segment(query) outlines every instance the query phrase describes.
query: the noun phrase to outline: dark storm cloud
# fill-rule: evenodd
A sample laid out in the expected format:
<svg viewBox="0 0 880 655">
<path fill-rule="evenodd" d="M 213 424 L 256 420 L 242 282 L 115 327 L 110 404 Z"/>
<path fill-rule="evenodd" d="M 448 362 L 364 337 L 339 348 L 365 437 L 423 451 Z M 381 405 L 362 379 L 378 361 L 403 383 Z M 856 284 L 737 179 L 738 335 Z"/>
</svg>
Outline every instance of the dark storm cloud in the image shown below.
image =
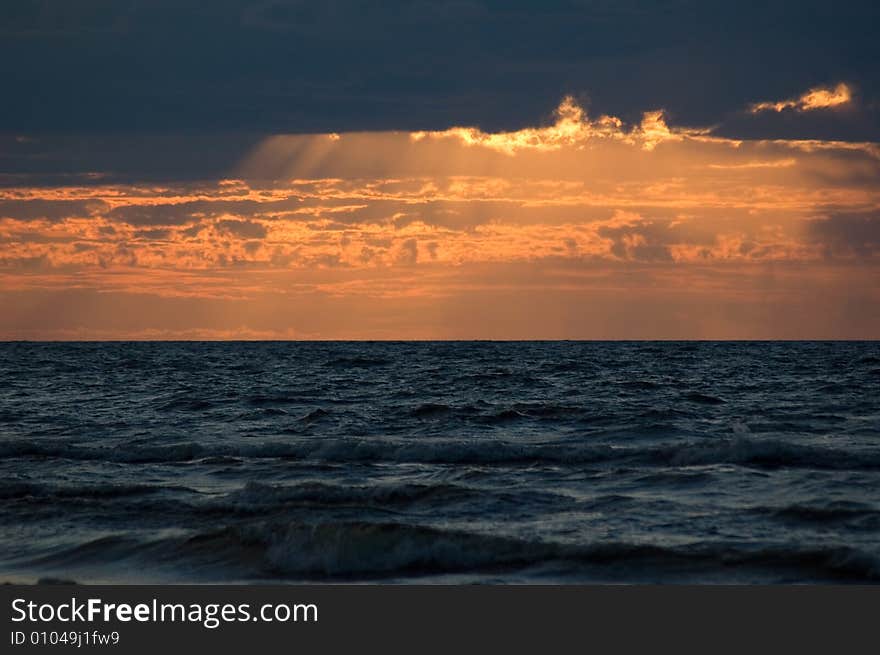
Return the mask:
<svg viewBox="0 0 880 655">
<path fill-rule="evenodd" d="M 160 126 L 149 120 L 128 127 L 124 133 L 110 121 L 101 126 L 92 126 L 86 134 L 65 132 L 88 128 L 86 124 L 74 125 L 68 122 L 69 116 L 64 114 L 65 100 L 58 100 L 53 114 L 48 107 L 39 110 L 49 112 L 30 127 L 39 133 L 24 134 L 19 131 L 2 134 L 14 128 L 9 115 L 11 94 L 1 85 L 10 83 L 8 79 L 0 82 L 3 100 L 0 104 L 0 186 L 54 186 L 76 184 L 136 183 L 151 180 L 214 179 L 225 176 L 235 163 L 260 141 L 260 134 L 227 132 L 207 134 L 177 131 L 174 125 Z M 0 36 L 0 54 L 8 47 L 6 40 Z M 42 97 L 56 92 L 51 87 L 41 91 Z M 31 102 L 33 98 L 18 98 L 15 102 Z M 0 58 L 0 72 L 8 64 Z M 99 114 L 105 109 L 96 105 L 93 110 Z M 169 132 L 160 134 L 153 131 L 160 128 Z"/>
<path fill-rule="evenodd" d="M 735 138 L 744 136 L 760 139 L 800 139 L 805 138 L 831 140 L 844 140 L 853 141 L 868 140 L 873 141 L 880 140 L 880 114 L 876 106 L 865 104 L 865 99 L 857 95 L 850 106 L 839 108 L 806 112 L 791 110 L 780 112 L 767 112 L 755 115 L 745 111 L 734 112 L 724 117 L 714 132 L 720 136 L 726 136 Z"/>
<path fill-rule="evenodd" d="M 36 133 L 165 133 L 222 131 L 276 133 L 370 129 L 432 129 L 457 124 L 477 124 L 489 130 L 533 124 L 567 92 L 591 101 L 594 111 L 635 119 L 643 109 L 665 107 L 679 124 L 712 125 L 755 100 L 793 96 L 814 85 L 845 80 L 859 88 L 866 112 L 852 132 L 858 138 L 878 137 L 876 107 L 880 41 L 876 37 L 880 8 L 875 2 L 785 2 L 637 2 L 633 0 L 464 1 L 266 0 L 159 0 L 138 2 L 117 0 L 23 0 L 0 4 L 0 70 L 4 100 L 0 108 L 0 132 L 25 135 Z M 187 151 L 166 159 L 178 170 L 212 164 Z M 147 146 L 146 159 L 161 160 L 161 146 Z M 794 131 L 806 137 L 816 128 L 806 125 Z"/>
</svg>

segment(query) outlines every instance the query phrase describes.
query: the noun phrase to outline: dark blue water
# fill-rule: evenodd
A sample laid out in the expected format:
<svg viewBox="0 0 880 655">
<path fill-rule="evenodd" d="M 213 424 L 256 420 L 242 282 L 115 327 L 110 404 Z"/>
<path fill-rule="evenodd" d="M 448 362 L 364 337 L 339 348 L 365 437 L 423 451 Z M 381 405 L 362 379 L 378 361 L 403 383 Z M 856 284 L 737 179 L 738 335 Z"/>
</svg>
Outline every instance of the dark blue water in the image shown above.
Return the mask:
<svg viewBox="0 0 880 655">
<path fill-rule="evenodd" d="M 880 582 L 880 343 L 166 343 L 0 344 L 0 581 L 54 577 L 86 582 L 338 581 L 453 582 Z"/>
</svg>

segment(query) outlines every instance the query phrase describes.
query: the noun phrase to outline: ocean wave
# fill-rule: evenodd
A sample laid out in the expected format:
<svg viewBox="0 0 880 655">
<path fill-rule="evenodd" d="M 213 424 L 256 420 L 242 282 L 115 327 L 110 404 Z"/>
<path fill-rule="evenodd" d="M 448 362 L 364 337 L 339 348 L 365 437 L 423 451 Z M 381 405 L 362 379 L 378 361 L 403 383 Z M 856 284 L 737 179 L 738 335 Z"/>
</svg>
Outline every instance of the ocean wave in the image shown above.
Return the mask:
<svg viewBox="0 0 880 655">
<path fill-rule="evenodd" d="M 321 408 L 317 408 L 310 411 L 306 414 L 302 416 L 299 420 L 304 423 L 312 423 L 318 421 L 327 417 L 330 415 L 330 412 Z"/>
<path fill-rule="evenodd" d="M 249 397 L 246 399 L 249 404 L 260 406 L 266 405 L 289 404 L 294 404 L 300 402 L 300 398 L 284 395 L 276 395 L 258 394 Z"/>
<path fill-rule="evenodd" d="M 491 438 L 455 439 L 330 438 L 238 444 L 204 444 L 188 442 L 148 446 L 95 447 L 36 440 L 15 440 L 0 442 L 0 458 L 19 457 L 48 457 L 136 464 L 184 462 L 213 457 L 268 458 L 337 462 L 373 462 L 453 464 L 530 464 L 534 463 L 575 464 L 627 463 L 636 465 L 680 467 L 719 464 L 733 464 L 759 468 L 810 468 L 836 470 L 880 470 L 880 450 L 849 450 L 795 443 L 780 440 L 739 436 L 732 439 L 713 439 L 647 446 L 614 446 L 606 444 L 565 441 L 538 444 Z"/>
<path fill-rule="evenodd" d="M 436 484 L 405 483 L 380 485 L 347 485 L 312 481 L 285 485 L 274 485 L 251 481 L 241 489 L 228 494 L 218 502 L 225 506 L 252 510 L 265 507 L 278 508 L 288 504 L 308 504 L 327 507 L 340 506 L 368 506 L 384 508 L 423 504 L 428 507 L 434 507 L 453 502 L 472 502 L 483 498 L 486 492 L 479 489 L 446 483 Z"/>
<path fill-rule="evenodd" d="M 626 380 L 619 383 L 619 386 L 627 389 L 638 390 L 655 390 L 662 386 L 658 384 L 647 380 Z"/>
<path fill-rule="evenodd" d="M 709 405 L 718 405 L 726 403 L 722 398 L 708 394 L 696 392 L 691 392 L 683 396 L 684 400 L 694 403 Z"/>
<path fill-rule="evenodd" d="M 109 535 L 34 559 L 29 563 L 58 570 L 97 564 L 104 566 L 136 561 L 186 570 L 191 574 L 258 579 L 381 579 L 454 573 L 481 573 L 543 569 L 603 579 L 675 580 L 712 571 L 784 581 L 794 577 L 802 580 L 880 582 L 880 564 L 875 556 L 847 546 L 807 547 L 787 544 L 752 547 L 704 542 L 674 547 L 645 543 L 609 542 L 574 544 L 527 540 L 475 532 L 399 523 L 374 523 L 353 521 L 315 524 L 267 523 L 231 526 L 186 537 L 140 540 L 122 535 Z"/>
<path fill-rule="evenodd" d="M 831 502 L 813 504 L 799 503 L 781 506 L 758 506 L 749 510 L 755 513 L 788 522 L 825 525 L 832 523 L 842 522 L 863 524 L 867 527 L 873 529 L 880 528 L 880 509 L 866 504 L 847 501 L 835 501 Z"/>
<path fill-rule="evenodd" d="M 179 491 L 197 493 L 196 491 L 184 486 L 132 484 L 87 484 L 65 485 L 10 481 L 2 481 L 0 485 L 0 499 L 7 500 L 23 498 L 43 498 L 47 499 L 66 498 L 82 499 L 97 498 L 116 498 Z"/>
<path fill-rule="evenodd" d="M 249 421 L 257 421 L 271 419 L 272 417 L 285 416 L 289 415 L 289 412 L 281 408 L 269 407 L 263 407 L 261 408 L 240 413 L 236 416 L 236 420 Z"/>
<path fill-rule="evenodd" d="M 184 396 L 163 402 L 157 406 L 160 411 L 178 411 L 197 412 L 210 409 L 216 406 L 215 402 L 204 399 L 196 398 L 189 396 Z"/>
<path fill-rule="evenodd" d="M 670 470 L 662 470 L 637 477 L 632 483 L 639 486 L 645 485 L 651 488 L 653 488 L 659 485 L 675 487 L 684 487 L 702 485 L 707 484 L 715 480 L 715 476 L 711 473 L 706 471 L 701 471 L 679 470 L 674 469 Z"/>
<path fill-rule="evenodd" d="M 765 439 L 738 437 L 731 440 L 718 440 L 659 448 L 655 453 L 656 459 L 675 466 L 684 466 L 718 464 L 735 464 L 759 468 L 809 468 L 835 470 L 880 470 L 880 451 L 857 451 L 793 443 L 776 439 Z"/>
<path fill-rule="evenodd" d="M 560 404 L 545 402 L 538 403 L 516 403 L 511 406 L 511 409 L 530 417 L 535 417 L 543 419 L 563 419 L 588 414 L 589 410 L 585 406 L 566 404 Z"/>
<path fill-rule="evenodd" d="M 412 416 L 423 418 L 447 414 L 454 411 L 453 407 L 449 405 L 440 403 L 423 403 L 414 408 L 411 412 Z"/>
<path fill-rule="evenodd" d="M 565 420 L 584 415 L 588 415 L 588 409 L 580 406 L 536 402 L 532 403 L 516 403 L 499 407 L 486 403 L 479 403 L 458 405 L 430 402 L 420 404 L 410 410 L 408 414 L 421 419 L 426 419 L 451 416 L 462 417 L 469 421 L 488 424 L 499 424 L 522 419 L 530 419 L 551 422 L 559 420 Z"/>
</svg>

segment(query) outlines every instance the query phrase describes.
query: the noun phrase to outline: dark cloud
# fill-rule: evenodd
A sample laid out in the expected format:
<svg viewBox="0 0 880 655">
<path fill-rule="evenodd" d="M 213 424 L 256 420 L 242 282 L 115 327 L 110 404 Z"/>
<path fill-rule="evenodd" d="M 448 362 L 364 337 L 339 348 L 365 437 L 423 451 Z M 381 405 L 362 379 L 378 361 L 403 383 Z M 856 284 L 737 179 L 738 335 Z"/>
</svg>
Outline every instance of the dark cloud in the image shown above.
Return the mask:
<svg viewBox="0 0 880 655">
<path fill-rule="evenodd" d="M 0 269 L 13 270 L 17 272 L 31 272 L 40 271 L 51 267 L 51 263 L 46 255 L 42 255 L 31 257 L 0 257 Z"/>
<path fill-rule="evenodd" d="M 265 226 L 260 223 L 248 220 L 221 220 L 216 223 L 218 230 L 243 238 L 250 239 L 261 239 L 266 237 L 267 231 Z"/>
<path fill-rule="evenodd" d="M 197 236 L 204 230 L 205 230 L 207 226 L 203 224 L 197 224 L 192 226 L 181 231 L 182 235 L 187 238 L 193 238 Z"/>
<path fill-rule="evenodd" d="M 135 238 L 149 240 L 164 240 L 169 238 L 172 234 L 170 230 L 166 229 L 150 229 L 146 230 L 139 230 L 134 233 Z"/>
<path fill-rule="evenodd" d="M 126 132 L 93 126 L 87 134 L 70 134 L 77 126 L 68 124 L 65 118 L 48 113 L 30 127 L 27 134 L 12 131 L 14 122 L 4 114 L 11 92 L 7 78 L 3 93 L 4 102 L 0 104 L 0 186 L 48 186 L 140 183 L 151 180 L 194 180 L 223 178 L 261 140 L 261 134 L 229 132 L 205 134 L 195 134 L 171 123 L 166 126 L 172 133 L 139 133 L 136 126 L 129 126 Z M 2 54 L 6 41 L 0 36 L 0 72 L 4 66 Z M 52 88 L 38 91 L 44 95 L 53 93 Z"/>
<path fill-rule="evenodd" d="M 35 220 L 40 219 L 52 221 L 59 221 L 73 217 L 89 217 L 100 211 L 108 205 L 101 200 L 57 200 L 31 199 L 29 200 L 0 200 L 0 218 L 12 218 L 22 220 Z"/>
<path fill-rule="evenodd" d="M 340 260 L 339 254 L 330 254 L 328 253 L 310 257 L 308 261 L 310 265 L 329 268 L 335 268 L 343 265 Z"/>
<path fill-rule="evenodd" d="M 672 261 L 672 255 L 669 249 L 671 244 L 684 242 L 680 231 L 670 228 L 667 222 L 645 220 L 634 224 L 619 226 L 601 226 L 597 231 L 600 237 L 612 239 L 611 253 L 620 259 L 647 262 L 667 262 Z"/>
<path fill-rule="evenodd" d="M 868 107 L 876 100 L 880 45 L 876 35 L 880 6 L 869 0 L 840 3 L 804 0 L 793 10 L 790 2 L 741 2 L 680 0 L 670 3 L 629 0 L 461 1 L 271 0 L 154 0 L 149 3 L 119 0 L 20 0 L 0 4 L 0 77 L 4 84 L 0 118 L 1 131 L 22 134 L 38 132 L 106 134 L 225 131 L 274 133 L 392 128 L 425 129 L 464 123 L 495 129 L 532 124 L 566 92 L 591 99 L 595 110 L 631 118 L 646 108 L 664 107 L 682 124 L 710 124 L 755 100 L 792 96 L 816 84 L 845 79 L 859 87 Z M 864 123 L 864 130 L 878 132 L 876 116 Z M 191 167 L 198 154 L 181 152 Z M 145 144 L 145 150 L 158 152 L 162 146 Z"/>
<path fill-rule="evenodd" d="M 130 25 L 128 18 L 132 15 L 135 3 L 128 0 L 79 0 L 74 3 L 61 0 L 26 0 L 21 2 L 5 3 L 0 7 L 0 34 L 22 38 L 39 38 L 69 36 L 78 37 L 127 32 Z"/>
<path fill-rule="evenodd" d="M 69 243 L 76 240 L 78 237 L 69 234 L 63 235 L 54 235 L 48 234 L 35 230 L 29 230 L 20 230 L 12 231 L 5 235 L 0 234 L 0 244 L 13 243 L 38 244 L 60 244 Z"/>
<path fill-rule="evenodd" d="M 715 132 L 720 136 L 741 137 L 760 139 L 823 139 L 827 140 L 866 141 L 880 140 L 880 112 L 877 107 L 866 105 L 857 96 L 851 106 L 823 110 L 804 112 L 790 110 L 752 114 L 745 110 L 734 112 L 723 117 Z"/>
<path fill-rule="evenodd" d="M 409 238 L 402 242 L 397 252 L 396 258 L 396 263 L 404 265 L 413 265 L 417 263 L 418 259 L 418 247 L 417 240 L 413 238 Z"/>
<path fill-rule="evenodd" d="M 188 224 L 193 221 L 192 213 L 184 210 L 174 205 L 127 205 L 118 207 L 107 213 L 107 217 L 136 227 L 145 226 L 171 226 Z"/>
<path fill-rule="evenodd" d="M 876 212 L 869 213 L 842 213 L 809 222 L 809 231 L 812 238 L 825 247 L 826 256 L 830 258 L 837 256 L 855 256 L 867 258 L 880 253 L 880 213 Z"/>
<path fill-rule="evenodd" d="M 214 187 L 207 192 L 218 195 L 217 199 L 143 205 L 134 204 L 117 207 L 106 214 L 108 218 L 135 226 L 164 226 L 183 225 L 204 219 L 230 215 L 254 217 L 263 217 L 286 212 L 306 206 L 320 204 L 314 199 L 289 198 L 282 200 L 266 200 L 262 202 L 254 200 L 224 200 L 221 192 Z M 184 194 L 204 191 L 197 188 L 181 187 L 180 192 Z M 344 200 L 328 199 L 327 205 L 341 204 Z"/>
</svg>

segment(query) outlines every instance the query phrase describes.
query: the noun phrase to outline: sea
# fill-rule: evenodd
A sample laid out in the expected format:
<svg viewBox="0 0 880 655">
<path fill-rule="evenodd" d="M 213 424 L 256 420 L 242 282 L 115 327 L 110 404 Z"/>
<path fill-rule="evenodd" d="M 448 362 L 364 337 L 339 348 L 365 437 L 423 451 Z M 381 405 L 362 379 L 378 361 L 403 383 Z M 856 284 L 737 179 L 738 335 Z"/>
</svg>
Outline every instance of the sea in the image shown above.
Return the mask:
<svg viewBox="0 0 880 655">
<path fill-rule="evenodd" d="M 302 583 L 306 582 L 571 584 L 576 583 L 880 583 L 880 342 L 114 342 L 50 343 L 0 343 L 0 582 L 161 583 Z"/>
</svg>

